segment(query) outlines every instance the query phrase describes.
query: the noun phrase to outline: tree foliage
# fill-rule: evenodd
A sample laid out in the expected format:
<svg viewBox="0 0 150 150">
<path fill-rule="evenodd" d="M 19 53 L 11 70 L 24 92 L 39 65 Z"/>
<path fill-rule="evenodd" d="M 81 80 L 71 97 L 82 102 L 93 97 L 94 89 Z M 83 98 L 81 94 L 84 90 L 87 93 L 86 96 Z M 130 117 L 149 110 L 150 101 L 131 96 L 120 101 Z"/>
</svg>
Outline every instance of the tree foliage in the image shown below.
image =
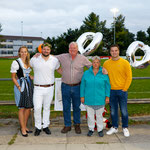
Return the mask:
<svg viewBox="0 0 150 150">
<path fill-rule="evenodd" d="M 116 18 L 115 19 L 115 26 L 116 30 L 115 34 L 116 40 L 116 44 L 118 44 L 120 48 L 120 55 L 125 55 L 127 49 L 131 42 L 132 43 L 134 40 L 134 36 L 136 36 L 132 33 L 128 31 L 130 30 L 126 29 L 125 24 L 125 17 L 121 14 Z M 111 32 L 115 31 L 114 30 L 114 23 L 113 21 L 111 28 Z M 113 41 L 112 42 L 113 44 Z"/>
<path fill-rule="evenodd" d="M 149 28 L 147 30 L 147 43 L 150 47 L 150 25 Z"/>
<path fill-rule="evenodd" d="M 120 55 L 125 55 L 128 47 L 135 39 L 135 35 L 128 30 L 125 26 L 125 17 L 121 14 L 117 17 L 115 18 L 115 25 L 114 23 L 114 22 L 112 23 L 110 28 L 106 27 L 106 20 L 102 21 L 102 19 L 101 21 L 99 15 L 97 15 L 93 12 L 91 12 L 88 16 L 84 18 L 83 23 L 80 27 L 81 28 L 71 29 L 71 28 L 66 31 L 68 32 L 65 32 L 59 36 L 50 38 L 49 36 L 46 40 L 46 41 L 52 45 L 52 53 L 56 55 L 59 54 L 64 53 L 68 53 L 68 46 L 70 42 L 75 41 L 78 39 L 80 35 L 86 32 L 92 32 L 97 33 L 95 32 L 100 32 L 103 34 L 103 38 L 99 47 L 98 48 L 92 55 L 98 55 L 100 56 L 105 55 L 109 55 L 109 51 L 108 53 L 109 47 L 113 44 L 114 38 L 114 24 L 115 26 L 116 32 L 115 31 L 116 39 L 116 45 L 117 43 L 120 47 Z M 137 32 L 137 36 L 136 40 L 138 40 L 142 41 L 146 44 L 150 45 L 150 26 L 147 30 L 147 33 L 140 31 Z M 91 42 L 89 41 L 88 41 L 89 43 Z"/>
<path fill-rule="evenodd" d="M 2 30 L 2 25 L 0 23 L 0 33 Z M 2 46 L 1 44 L 2 40 L 0 40 L 0 41 L 0 49 Z M 3 36 L 1 35 L 0 35 L 1 38 Z"/>
<path fill-rule="evenodd" d="M 139 31 L 137 32 L 137 36 L 136 40 L 144 42 L 146 42 L 147 38 L 146 33 L 143 31 Z"/>
<path fill-rule="evenodd" d="M 147 32 L 145 32 L 141 30 L 137 32 L 137 35 L 136 39 L 137 41 L 141 41 L 145 44 L 146 44 L 150 46 L 150 26 L 147 30 Z M 143 56 L 144 54 L 145 53 L 141 50 L 139 48 L 136 52 L 136 56 Z"/>
<path fill-rule="evenodd" d="M 2 25 L 0 23 L 0 33 L 2 30 Z"/>
<path fill-rule="evenodd" d="M 106 29 L 106 20 L 102 21 L 100 21 L 99 15 L 96 15 L 96 14 L 92 12 L 87 18 L 85 18 L 84 22 L 83 20 L 83 24 L 80 28 L 80 31 L 82 31 L 82 33 L 87 32 L 92 32 L 96 33 L 97 32 L 101 32 L 103 34 L 103 38 L 99 47 L 92 55 L 101 55 L 103 53 L 103 49 L 107 49 L 109 42 L 105 42 L 112 36 L 109 35 L 110 31 L 107 27 Z M 106 55 L 109 53 L 104 54 Z"/>
<path fill-rule="evenodd" d="M 144 43 L 149 45 L 150 47 L 150 26 L 149 26 L 146 32 L 145 32 L 141 30 L 137 32 L 137 36 L 136 40 L 144 42 Z"/>
</svg>

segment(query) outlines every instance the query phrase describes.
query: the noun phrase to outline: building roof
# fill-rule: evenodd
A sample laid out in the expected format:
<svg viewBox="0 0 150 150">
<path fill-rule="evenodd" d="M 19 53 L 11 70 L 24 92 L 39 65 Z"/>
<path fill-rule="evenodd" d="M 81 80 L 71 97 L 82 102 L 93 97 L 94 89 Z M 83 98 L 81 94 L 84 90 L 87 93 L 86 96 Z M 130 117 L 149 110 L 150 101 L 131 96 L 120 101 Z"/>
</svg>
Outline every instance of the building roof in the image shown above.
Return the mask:
<svg viewBox="0 0 150 150">
<path fill-rule="evenodd" d="M 0 37 L 1 41 L 2 39 L 5 40 L 9 40 L 7 39 L 12 40 L 21 40 L 19 39 L 27 40 L 31 40 L 34 41 L 32 40 L 40 41 L 44 41 L 45 39 L 41 37 L 35 37 L 25 36 L 21 37 L 23 36 L 19 36 L 5 35 L 1 35 Z"/>
</svg>

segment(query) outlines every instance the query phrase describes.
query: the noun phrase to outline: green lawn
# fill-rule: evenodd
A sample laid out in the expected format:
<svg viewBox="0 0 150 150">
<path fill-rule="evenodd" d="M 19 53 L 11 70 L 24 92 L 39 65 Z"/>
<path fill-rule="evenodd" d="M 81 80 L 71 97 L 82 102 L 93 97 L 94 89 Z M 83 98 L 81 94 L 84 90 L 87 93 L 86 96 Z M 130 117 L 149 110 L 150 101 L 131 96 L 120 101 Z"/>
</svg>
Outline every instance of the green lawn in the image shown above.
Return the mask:
<svg viewBox="0 0 150 150">
<path fill-rule="evenodd" d="M 0 100 L 14 100 L 14 96 L 13 87 L 14 85 L 12 81 L 0 81 Z"/>
<path fill-rule="evenodd" d="M 128 110 L 129 116 L 135 116 L 150 115 L 150 104 L 128 104 Z M 6 105 L 4 106 L 0 105 L 0 118 L 17 118 L 18 116 L 18 108 L 14 105 Z M 54 105 L 52 105 L 51 108 L 51 118 L 55 118 L 59 116 L 63 116 L 63 115 L 62 111 L 53 111 L 54 109 Z M 108 113 L 105 114 L 105 117 L 109 117 L 110 113 L 108 104 L 107 106 L 106 104 L 106 108 L 108 112 Z M 87 113 L 84 111 L 82 113 L 81 111 L 81 116 L 83 116 Z"/>
<path fill-rule="evenodd" d="M 10 70 L 11 64 L 13 60 L 11 59 L 0 59 L 0 70 L 1 74 L 0 72 L 0 78 L 11 78 Z"/>
<path fill-rule="evenodd" d="M 1 73 L 0 74 L 0 78 L 10 78 L 11 76 L 10 71 L 10 67 L 13 60 L 11 59 L 0 59 L 0 67 Z M 133 77 L 150 77 L 150 64 L 147 68 L 143 69 L 138 69 L 132 68 Z M 101 61 L 102 66 L 105 60 L 103 58 Z M 57 78 L 57 75 L 56 76 Z"/>
<path fill-rule="evenodd" d="M 144 80 L 133 80 L 130 87 L 128 91 L 128 98 L 132 99 L 139 98 L 150 98 L 150 79 L 146 79 Z"/>
<path fill-rule="evenodd" d="M 150 98 L 150 80 L 148 79 L 142 80 L 133 80 L 131 85 L 129 89 L 128 96 L 129 94 L 128 98 Z M 0 81 L 0 100 L 14 100 L 13 85 L 12 81 Z M 1 72 L 0 74 L 0 78 L 11 78 L 10 67 L 13 60 L 11 59 L 0 59 L 0 68 Z M 145 69 L 138 69 L 132 68 L 133 76 L 134 77 L 149 77 L 150 75 L 150 66 L 149 66 Z M 58 77 L 62 77 L 56 72 L 55 73 L 55 77 L 60 78 Z M 101 63 L 103 64 L 105 60 L 102 60 Z M 85 69 L 86 71 L 86 68 Z M 32 73 L 33 75 L 33 72 Z"/>
<path fill-rule="evenodd" d="M 18 108 L 14 105 L 4 105 L 6 106 L 0 105 L 0 118 L 17 118 L 18 116 Z"/>
<path fill-rule="evenodd" d="M 131 85 L 129 89 L 128 96 L 129 94 L 128 98 L 150 98 L 150 80 L 146 79 L 144 80 L 133 80 Z M 12 81 L 0 81 L 0 100 L 14 100 L 13 84 Z M 150 115 L 150 104 L 128 104 L 128 108 L 129 116 L 144 115 Z M 17 118 L 18 114 L 18 110 L 16 106 L 14 105 L 12 106 L 0 106 L 0 118 Z M 10 69 L 11 64 L 13 60 L 9 59 L 0 59 L 0 68 L 1 72 L 0 74 L 0 78 L 11 78 Z M 145 69 L 138 69 L 132 68 L 133 73 L 133 77 L 146 77 L 150 76 L 150 66 L 149 66 Z M 54 118 L 58 116 L 62 116 L 62 112 L 58 112 L 52 111 L 51 113 L 51 117 Z M 109 109 L 108 104 L 106 107 L 108 111 L 108 115 L 107 113 L 106 116 L 107 118 L 109 115 Z M 61 77 L 56 71 L 55 73 L 55 77 Z M 85 112 L 82 112 L 82 115 L 85 115 Z M 103 64 L 105 60 L 102 60 L 102 64 Z M 53 110 L 53 106 L 52 105 L 51 110 Z M 85 69 L 86 71 L 86 68 Z M 132 121 L 131 122 L 132 124 Z"/>
</svg>

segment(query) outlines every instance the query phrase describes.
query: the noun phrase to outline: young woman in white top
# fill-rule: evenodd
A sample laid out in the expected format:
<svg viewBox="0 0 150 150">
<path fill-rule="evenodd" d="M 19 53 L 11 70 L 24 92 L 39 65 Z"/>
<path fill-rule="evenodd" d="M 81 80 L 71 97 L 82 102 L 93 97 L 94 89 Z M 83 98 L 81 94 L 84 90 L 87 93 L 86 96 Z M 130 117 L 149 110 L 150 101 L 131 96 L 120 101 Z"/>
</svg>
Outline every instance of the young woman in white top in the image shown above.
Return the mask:
<svg viewBox="0 0 150 150">
<path fill-rule="evenodd" d="M 28 74 L 31 72 L 30 63 L 30 55 L 28 51 L 27 47 L 23 46 L 19 48 L 18 54 L 19 58 L 18 59 L 13 61 L 11 66 L 12 80 L 14 83 L 15 84 L 14 87 L 15 98 L 16 104 L 19 110 L 18 115 L 21 129 L 20 129 L 22 136 L 27 137 L 28 135 L 28 133 L 33 133 L 27 128 L 27 124 L 28 118 L 30 114 L 31 108 L 33 108 L 33 85 L 31 79 L 32 77 Z"/>
</svg>

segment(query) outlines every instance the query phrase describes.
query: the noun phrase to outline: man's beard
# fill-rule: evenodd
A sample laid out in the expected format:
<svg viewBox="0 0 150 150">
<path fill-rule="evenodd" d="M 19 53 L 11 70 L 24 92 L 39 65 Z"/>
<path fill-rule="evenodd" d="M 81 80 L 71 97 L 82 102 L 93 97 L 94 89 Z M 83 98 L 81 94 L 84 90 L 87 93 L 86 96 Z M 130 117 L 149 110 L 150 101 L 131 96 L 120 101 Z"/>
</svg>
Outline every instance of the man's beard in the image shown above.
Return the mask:
<svg viewBox="0 0 150 150">
<path fill-rule="evenodd" d="M 50 54 L 45 55 L 45 54 L 42 53 L 42 54 L 44 57 L 48 57 Z"/>
</svg>

